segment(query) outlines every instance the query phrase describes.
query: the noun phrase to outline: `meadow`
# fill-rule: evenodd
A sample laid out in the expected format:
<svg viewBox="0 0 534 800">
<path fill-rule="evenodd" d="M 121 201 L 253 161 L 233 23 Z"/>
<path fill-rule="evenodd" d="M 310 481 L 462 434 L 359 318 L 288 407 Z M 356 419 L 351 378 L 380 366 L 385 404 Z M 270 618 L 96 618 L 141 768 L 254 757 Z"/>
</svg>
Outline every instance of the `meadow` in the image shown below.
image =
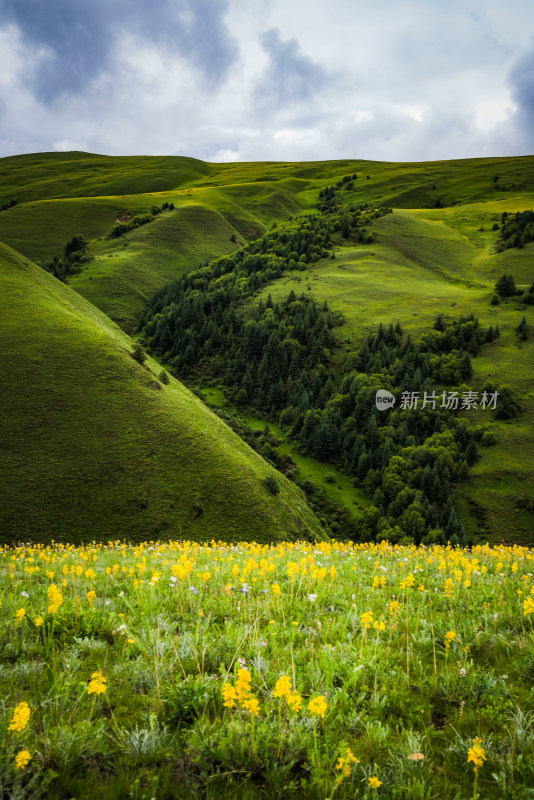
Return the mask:
<svg viewBox="0 0 534 800">
<path fill-rule="evenodd" d="M 534 797 L 534 612 L 533 551 L 523 547 L 425 548 L 344 542 L 280 542 L 276 544 L 170 541 L 152 541 L 135 545 L 119 540 L 78 546 L 64 544 L 4 546 L 0 552 L 1 686 L 0 731 L 3 759 L 0 768 L 0 796 L 14 798 L 274 798 L 367 798 L 460 800 L 464 798 L 523 800 Z"/>
</svg>

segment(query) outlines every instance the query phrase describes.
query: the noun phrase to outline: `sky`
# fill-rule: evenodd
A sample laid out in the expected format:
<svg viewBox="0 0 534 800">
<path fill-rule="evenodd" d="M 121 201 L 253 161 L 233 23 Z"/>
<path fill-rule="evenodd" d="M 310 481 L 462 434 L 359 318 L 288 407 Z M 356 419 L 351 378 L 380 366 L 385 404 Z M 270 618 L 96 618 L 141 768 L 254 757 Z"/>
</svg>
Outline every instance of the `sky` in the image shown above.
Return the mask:
<svg viewBox="0 0 534 800">
<path fill-rule="evenodd" d="M 0 0 L 0 157 L 31 152 L 78 150 L 111 155 L 186 155 L 213 162 L 268 160 L 297 161 L 347 158 L 394 161 L 412 161 L 534 154 L 534 10 L 532 0 L 233 0 Z"/>
</svg>

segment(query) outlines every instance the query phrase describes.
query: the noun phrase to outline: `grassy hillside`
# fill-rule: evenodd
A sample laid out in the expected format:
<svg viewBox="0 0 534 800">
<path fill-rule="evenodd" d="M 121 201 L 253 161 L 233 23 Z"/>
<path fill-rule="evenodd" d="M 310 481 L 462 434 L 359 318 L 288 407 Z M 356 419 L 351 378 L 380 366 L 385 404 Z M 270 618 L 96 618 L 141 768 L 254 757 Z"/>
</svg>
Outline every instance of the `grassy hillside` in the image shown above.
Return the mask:
<svg viewBox="0 0 534 800">
<path fill-rule="evenodd" d="M 290 273 L 266 289 L 276 299 L 308 289 L 319 302 L 326 298 L 333 311 L 343 311 L 342 348 L 334 355 L 339 364 L 379 322 L 400 321 L 403 329 L 415 336 L 430 327 L 440 311 L 448 321 L 473 312 L 484 325 L 499 323 L 502 335 L 473 360 L 472 388 L 480 389 L 487 378 L 510 385 L 522 403 L 520 418 L 511 422 L 490 422 L 498 440 L 496 447 L 480 449 L 482 457 L 458 492 L 458 505 L 467 531 L 488 531 L 491 539 L 532 541 L 534 490 L 534 391 L 532 338 L 520 344 L 514 330 L 524 314 L 533 330 L 534 309 L 513 301 L 493 307 L 489 303 L 495 281 L 504 273 L 512 273 L 518 285 L 527 286 L 534 280 L 534 244 L 496 254 L 492 251 L 498 234 L 492 229 L 504 210 L 509 213 L 534 208 L 534 156 L 402 164 L 356 160 L 295 163 L 264 162 L 214 165 L 182 157 L 111 157 L 80 153 L 44 153 L 0 159 L 0 202 L 18 198 L 20 204 L 0 213 L 0 240 L 34 260 L 60 255 L 66 240 L 80 232 L 88 239 L 92 259 L 80 274 L 69 279 L 71 286 L 128 332 L 132 332 L 146 303 L 159 287 L 213 257 L 227 254 L 275 224 L 301 213 L 315 213 L 319 190 L 338 183 L 344 176 L 356 174 L 357 179 L 336 189 L 337 208 L 363 203 L 391 206 L 396 211 L 372 224 L 373 244 L 363 246 L 349 239 L 336 248 L 336 258 L 308 265 L 307 271 Z M 171 201 L 175 209 L 114 240 L 108 236 L 121 213 L 138 214 Z M 485 423 L 488 418 L 470 411 L 469 421 Z"/>
<path fill-rule="evenodd" d="M 471 313 L 478 317 L 482 326 L 499 325 L 502 336 L 490 344 L 485 345 L 481 354 L 473 359 L 474 374 L 468 386 L 479 393 L 488 379 L 500 385 L 509 383 L 523 409 L 516 420 L 496 421 L 487 411 L 475 410 L 460 412 L 469 423 L 487 425 L 497 438 L 497 446 L 480 448 L 481 460 L 472 468 L 470 478 L 457 489 L 458 506 L 466 531 L 473 533 L 488 533 L 490 539 L 532 543 L 534 521 L 534 338 L 521 343 L 515 331 L 523 315 L 534 332 L 534 309 L 515 299 L 491 307 L 490 302 L 495 282 L 503 273 L 512 272 L 518 285 L 526 289 L 534 279 L 534 242 L 519 250 L 509 250 L 496 254 L 491 251 L 497 235 L 491 228 L 504 209 L 511 213 L 534 205 L 533 200 L 523 199 L 474 204 L 446 209 L 418 210 L 399 210 L 374 222 L 371 229 L 376 239 L 371 245 L 359 245 L 352 241 L 337 250 L 335 260 L 325 259 L 308 266 L 305 272 L 287 275 L 264 289 L 260 296 L 265 299 L 270 292 L 274 302 L 283 300 L 292 289 L 298 294 L 307 290 L 319 302 L 327 300 L 330 308 L 343 312 L 345 321 L 338 333 L 343 345 L 336 357 L 340 364 L 347 354 L 357 348 L 364 335 L 376 329 L 380 323 L 400 322 L 404 330 L 414 336 L 430 329 L 440 312 L 446 322 Z"/>
<path fill-rule="evenodd" d="M 321 536 L 321 531 L 298 489 L 255 454 L 194 396 L 173 378 L 167 386 L 156 381 L 160 368 L 152 359 L 142 366 L 131 357 L 131 340 L 108 318 L 72 290 L 6 246 L 0 244 L 0 297 L 2 332 L 0 381 L 2 397 L 0 479 L 2 489 L 0 528 L 3 541 L 66 539 L 74 541 L 123 537 L 133 540 L 161 536 L 234 540 L 257 537 L 265 541 L 284 537 Z M 275 477 L 281 493 L 273 495 L 263 483 L 268 475 Z"/>
<path fill-rule="evenodd" d="M 326 185 L 334 184 L 346 174 L 358 174 L 351 189 L 339 191 L 339 201 L 388 205 L 400 208 L 432 208 L 437 203 L 449 206 L 480 201 L 496 204 L 534 194 L 533 157 L 448 161 L 407 164 L 353 160 L 295 163 L 261 162 L 231 164 L 211 164 L 185 157 L 112 157 L 83 153 L 43 153 L 0 159 L 0 202 L 18 198 L 19 204 L 0 214 L 0 240 L 34 261 L 60 255 L 66 241 L 79 232 L 92 241 L 90 249 L 96 260 L 87 265 L 82 276 L 72 278 L 73 287 L 117 322 L 126 331 L 131 333 L 147 301 L 162 284 L 197 266 L 199 262 L 230 252 L 238 243 L 262 233 L 267 227 L 297 214 L 316 211 L 317 194 Z M 121 212 L 142 213 L 166 201 L 174 203 L 175 210 L 156 222 L 111 241 L 107 237 Z M 456 255 L 452 242 L 450 251 L 444 257 Z"/>
</svg>

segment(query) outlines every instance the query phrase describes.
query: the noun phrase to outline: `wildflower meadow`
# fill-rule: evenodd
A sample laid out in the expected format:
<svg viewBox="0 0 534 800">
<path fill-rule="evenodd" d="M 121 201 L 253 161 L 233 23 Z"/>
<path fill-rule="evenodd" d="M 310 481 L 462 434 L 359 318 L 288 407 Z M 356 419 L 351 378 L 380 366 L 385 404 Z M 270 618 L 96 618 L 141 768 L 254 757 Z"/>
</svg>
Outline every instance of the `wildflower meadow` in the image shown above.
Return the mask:
<svg viewBox="0 0 534 800">
<path fill-rule="evenodd" d="M 285 542 L 271 545 L 240 543 L 149 542 L 133 546 L 117 540 L 105 544 L 1 547 L 0 551 L 1 683 L 0 735 L 1 739 L 0 792 L 1 798 L 147 798 L 281 798 L 403 800 L 479 798 L 523 800 L 534 797 L 534 552 L 524 547 L 422 547 L 379 544 Z"/>
</svg>

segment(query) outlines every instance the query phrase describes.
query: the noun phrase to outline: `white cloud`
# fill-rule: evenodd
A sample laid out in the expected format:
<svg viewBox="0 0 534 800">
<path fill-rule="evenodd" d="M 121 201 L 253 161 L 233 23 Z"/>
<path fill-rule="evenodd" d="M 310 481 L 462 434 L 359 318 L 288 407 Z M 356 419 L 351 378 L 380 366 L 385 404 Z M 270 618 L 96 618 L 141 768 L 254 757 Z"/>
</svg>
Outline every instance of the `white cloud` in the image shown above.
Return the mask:
<svg viewBox="0 0 534 800">
<path fill-rule="evenodd" d="M 530 70 L 531 0 L 511 0 L 504 6 L 496 0 L 451 0 L 445 5 L 419 0 L 383 0 L 379 5 L 348 0 L 198 0 L 163 1 L 155 12 L 138 0 L 97 0 L 78 17 L 70 0 L 50 0 L 38 15 L 35 3 L 26 19 L 22 13 L 29 0 L 5 0 L 0 7 L 0 155 L 39 150 L 80 149 L 103 153 L 178 153 L 216 161 L 265 159 L 296 160 L 355 157 L 391 160 L 415 160 L 524 153 L 532 149 L 534 122 L 528 85 Z M 46 20 L 60 19 L 60 12 L 81 25 L 81 54 L 70 77 L 65 73 L 65 56 L 61 46 L 63 32 Z M 40 73 L 47 79 L 46 92 L 38 81 Z"/>
</svg>

